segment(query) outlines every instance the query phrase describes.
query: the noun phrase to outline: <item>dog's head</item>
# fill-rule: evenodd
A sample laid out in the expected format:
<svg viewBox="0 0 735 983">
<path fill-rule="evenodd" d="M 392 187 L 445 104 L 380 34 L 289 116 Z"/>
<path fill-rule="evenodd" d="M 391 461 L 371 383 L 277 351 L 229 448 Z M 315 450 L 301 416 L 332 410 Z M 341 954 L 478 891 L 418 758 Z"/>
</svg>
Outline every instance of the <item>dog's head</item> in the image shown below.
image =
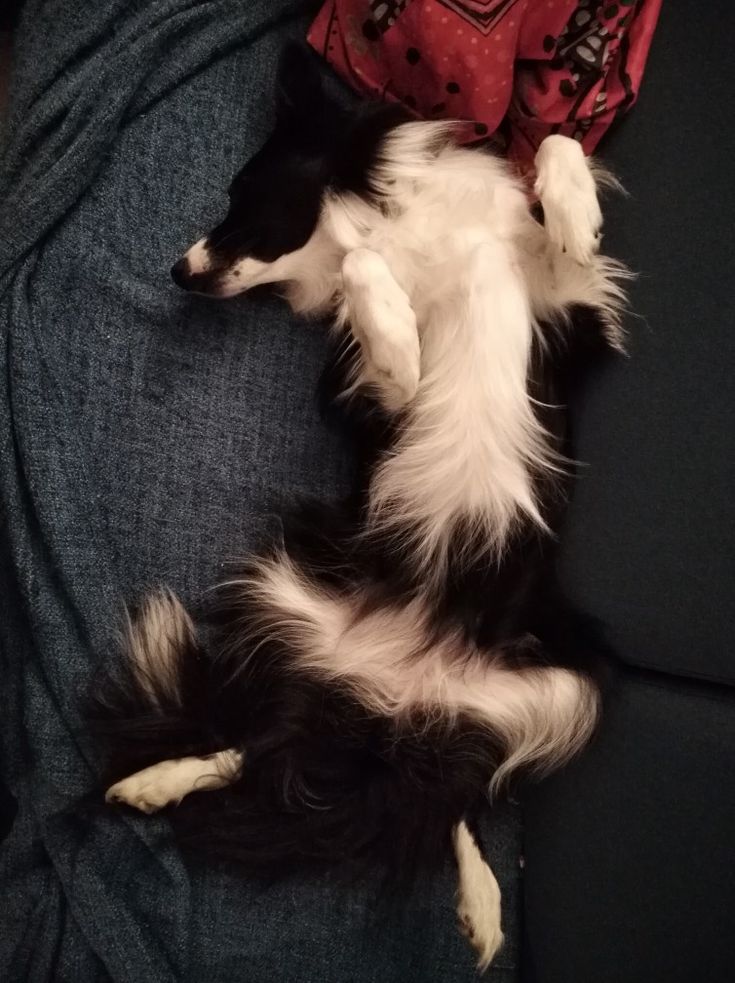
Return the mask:
<svg viewBox="0 0 735 983">
<path fill-rule="evenodd" d="M 316 56 L 300 44 L 290 44 L 283 52 L 277 73 L 275 129 L 264 145 L 235 176 L 229 188 L 230 207 L 222 222 L 190 248 L 172 269 L 173 280 L 184 289 L 217 297 L 229 297 L 260 284 L 290 280 L 295 258 L 310 240 L 318 224 L 325 193 L 329 187 L 359 192 L 370 170 L 380 138 L 386 131 L 407 118 L 394 107 L 373 108 L 362 112 L 347 111 L 325 93 Z"/>
</svg>

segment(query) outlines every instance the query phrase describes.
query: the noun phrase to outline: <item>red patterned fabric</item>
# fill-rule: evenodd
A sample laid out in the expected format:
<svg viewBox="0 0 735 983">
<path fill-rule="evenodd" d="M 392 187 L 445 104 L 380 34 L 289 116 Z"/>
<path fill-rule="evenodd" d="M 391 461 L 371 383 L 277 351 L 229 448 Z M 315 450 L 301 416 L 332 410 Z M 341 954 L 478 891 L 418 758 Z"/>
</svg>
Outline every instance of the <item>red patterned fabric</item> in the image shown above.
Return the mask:
<svg viewBox="0 0 735 983">
<path fill-rule="evenodd" d="M 589 154 L 612 122 L 635 102 L 662 0 L 622 0 L 603 4 L 592 0 L 329 0 L 322 8 L 309 32 L 309 41 L 352 86 L 373 96 L 402 103 L 421 118 L 456 118 L 470 121 L 468 140 L 489 136 L 521 164 L 531 161 L 541 140 L 551 132 L 577 137 Z"/>
</svg>

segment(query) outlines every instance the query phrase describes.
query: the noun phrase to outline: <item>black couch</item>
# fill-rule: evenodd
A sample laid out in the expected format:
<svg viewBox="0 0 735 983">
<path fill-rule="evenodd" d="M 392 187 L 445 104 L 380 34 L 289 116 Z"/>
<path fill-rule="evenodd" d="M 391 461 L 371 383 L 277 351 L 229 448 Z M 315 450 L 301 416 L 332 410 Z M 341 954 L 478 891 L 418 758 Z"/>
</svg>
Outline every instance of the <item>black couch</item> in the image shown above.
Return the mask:
<svg viewBox="0 0 735 983">
<path fill-rule="evenodd" d="M 735 297 L 733 293 L 734 147 L 730 94 L 735 83 L 735 61 L 731 48 L 735 19 L 731 4 L 675 5 L 669 0 L 663 7 L 638 105 L 601 148 L 605 160 L 619 176 L 631 197 L 608 202 L 606 247 L 640 274 L 631 291 L 630 357 L 591 382 L 576 419 L 578 457 L 591 466 L 582 472 L 565 536 L 564 571 L 566 585 L 579 604 L 602 620 L 623 667 L 610 694 L 601 734 L 576 763 L 534 789 L 525 802 L 525 978 L 538 983 L 721 983 L 735 979 L 735 596 L 735 525 L 732 514 L 735 475 Z"/>
</svg>

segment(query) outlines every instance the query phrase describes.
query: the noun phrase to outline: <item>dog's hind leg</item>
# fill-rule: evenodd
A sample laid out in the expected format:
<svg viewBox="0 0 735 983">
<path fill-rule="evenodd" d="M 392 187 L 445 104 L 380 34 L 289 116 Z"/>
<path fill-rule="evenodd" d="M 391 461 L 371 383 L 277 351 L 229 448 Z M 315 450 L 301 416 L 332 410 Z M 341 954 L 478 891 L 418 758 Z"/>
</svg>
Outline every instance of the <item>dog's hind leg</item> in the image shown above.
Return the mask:
<svg viewBox="0 0 735 983">
<path fill-rule="evenodd" d="M 467 823 L 463 820 L 454 827 L 453 839 L 458 871 L 457 911 L 460 930 L 468 939 L 478 955 L 478 969 L 483 972 L 490 964 L 502 945 L 504 940 L 501 924 L 501 893 L 496 879 Z"/>
<path fill-rule="evenodd" d="M 142 770 L 111 786 L 107 791 L 105 798 L 108 803 L 126 804 L 148 814 L 158 811 L 166 806 L 179 804 L 184 797 L 192 792 L 217 790 L 231 784 L 241 776 L 244 754 L 231 748 L 205 757 L 188 757 L 163 761 Z"/>
</svg>

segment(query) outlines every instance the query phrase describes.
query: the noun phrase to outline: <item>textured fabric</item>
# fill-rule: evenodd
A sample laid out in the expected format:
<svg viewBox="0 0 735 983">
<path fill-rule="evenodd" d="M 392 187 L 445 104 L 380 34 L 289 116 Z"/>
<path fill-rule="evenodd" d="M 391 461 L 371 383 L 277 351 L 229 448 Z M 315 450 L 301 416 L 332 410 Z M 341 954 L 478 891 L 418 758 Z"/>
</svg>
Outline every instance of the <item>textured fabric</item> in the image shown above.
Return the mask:
<svg viewBox="0 0 735 983">
<path fill-rule="evenodd" d="M 734 965 L 735 859 L 735 783 L 731 780 L 735 737 L 735 696 L 730 688 L 683 682 L 658 674 L 625 674 L 609 699 L 602 733 L 581 759 L 537 788 L 525 803 L 525 919 L 528 942 L 523 951 L 530 970 L 522 976 L 526 983 L 664 983 L 731 983 Z"/>
<path fill-rule="evenodd" d="M 299 491 L 332 497 L 347 485 L 351 468 L 347 444 L 318 420 L 313 393 L 325 354 L 321 331 L 292 319 L 277 299 L 247 298 L 219 304 L 176 293 L 167 274 L 172 261 L 223 211 L 228 178 L 268 132 L 275 59 L 284 37 L 305 34 L 304 3 L 257 1 L 30 0 L 17 33 L 16 70 L 0 175 L 0 318 L 3 366 L 0 487 L 3 509 L 0 581 L 3 686 L 2 771 L 19 804 L 18 818 L 0 850 L 0 979 L 9 983 L 52 981 L 315 983 L 445 983 L 475 979 L 472 952 L 454 928 L 454 871 L 420 888 L 400 917 L 377 906 L 375 884 L 345 890 L 326 877 L 262 887 L 218 870 L 186 866 L 168 838 L 165 819 L 119 816 L 84 798 L 94 787 L 95 754 L 80 725 L 79 704 L 95 667 L 111 657 L 123 601 L 158 583 L 169 584 L 191 603 L 224 572 L 226 563 L 254 545 L 271 512 Z M 504 891 L 508 942 L 488 980 L 512 981 L 515 975 L 519 823 L 512 809 L 490 818 L 485 836 Z"/>
<path fill-rule="evenodd" d="M 403 0 L 327 0 L 309 31 L 309 40 L 350 84 L 372 96 L 400 102 L 424 118 L 448 118 L 468 120 L 467 140 L 492 134 L 493 142 L 522 164 L 531 164 L 540 143 L 549 133 L 561 133 L 579 139 L 590 154 L 613 121 L 635 102 L 662 0 L 622 0 L 618 3 L 578 0 Z"/>
</svg>

